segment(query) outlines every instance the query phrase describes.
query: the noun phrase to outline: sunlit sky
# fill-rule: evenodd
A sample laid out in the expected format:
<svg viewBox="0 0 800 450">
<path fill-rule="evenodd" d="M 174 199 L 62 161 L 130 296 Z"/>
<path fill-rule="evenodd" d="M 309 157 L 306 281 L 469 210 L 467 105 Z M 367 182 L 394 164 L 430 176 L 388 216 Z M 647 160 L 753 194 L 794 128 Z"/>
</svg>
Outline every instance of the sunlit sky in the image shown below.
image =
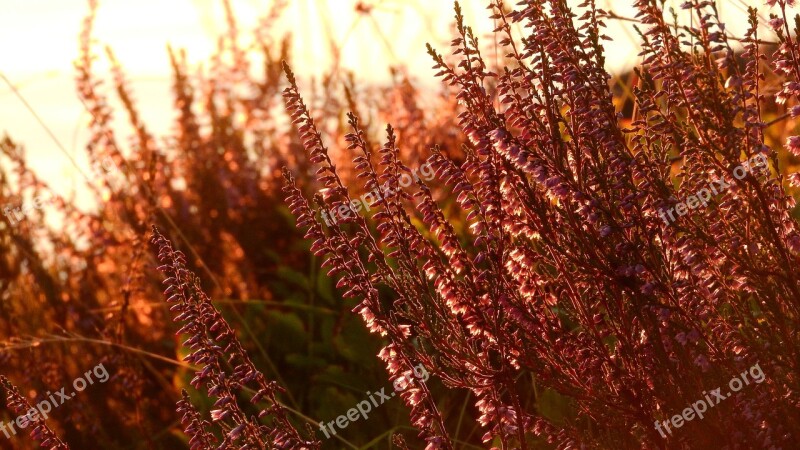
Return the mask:
<svg viewBox="0 0 800 450">
<path fill-rule="evenodd" d="M 318 74 L 329 62 L 329 39 L 341 46 L 343 66 L 356 70 L 363 79 L 376 82 L 387 79 L 389 65 L 404 63 L 422 83 L 433 82 L 433 71 L 424 47 L 426 41 L 443 50 L 451 37 L 453 17 L 451 1 L 429 0 L 366 0 L 361 3 L 374 6 L 370 15 L 356 13 L 357 0 L 291 0 L 277 32 L 291 31 L 293 41 L 293 64 L 296 74 Z M 216 37 L 226 30 L 221 0 L 100 0 L 94 35 L 99 44 L 111 46 L 131 81 L 140 110 L 150 129 L 158 134 L 167 132 L 174 116 L 170 90 L 170 73 L 166 45 L 186 49 L 190 62 L 199 63 L 206 61 L 216 45 Z M 68 151 L 81 156 L 88 117 L 75 94 L 73 62 L 78 52 L 77 36 L 88 7 L 83 0 L 0 0 L 0 70 L 18 89 Z M 0 83 L 0 129 L 25 145 L 33 167 L 47 180 L 57 185 L 77 176 L 69 160 L 5 84 Z M 617 70 L 635 63 L 637 50 L 630 23 L 609 22 L 608 34 L 615 40 L 606 47 L 609 70 Z M 269 10 L 272 0 L 230 0 L 243 33 L 254 28 L 259 18 Z M 746 25 L 745 4 L 755 4 L 764 16 L 767 10 L 761 1 L 728 0 L 720 3 L 723 17 L 735 35 L 740 35 Z M 480 36 L 487 34 L 492 28 L 484 0 L 463 0 L 462 5 L 467 20 Z M 630 1 L 598 0 L 598 4 L 622 16 L 633 17 Z"/>
</svg>

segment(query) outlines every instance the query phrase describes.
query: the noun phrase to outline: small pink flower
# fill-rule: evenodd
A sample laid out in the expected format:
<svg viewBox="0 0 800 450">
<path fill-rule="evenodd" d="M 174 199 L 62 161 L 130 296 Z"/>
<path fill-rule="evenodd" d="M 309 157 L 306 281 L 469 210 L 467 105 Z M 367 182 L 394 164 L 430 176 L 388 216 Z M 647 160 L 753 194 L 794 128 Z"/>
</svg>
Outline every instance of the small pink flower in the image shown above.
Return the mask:
<svg viewBox="0 0 800 450">
<path fill-rule="evenodd" d="M 796 172 L 796 173 L 791 174 L 788 176 L 789 184 L 794 187 L 800 187 L 800 172 Z"/>
<path fill-rule="evenodd" d="M 786 147 L 794 156 L 800 157 L 800 136 L 790 136 L 786 142 Z"/>
<path fill-rule="evenodd" d="M 698 355 L 694 360 L 695 365 L 701 368 L 702 372 L 707 372 L 711 367 L 711 365 L 705 356 L 701 355 Z"/>
<path fill-rule="evenodd" d="M 792 234 L 794 235 L 790 236 L 787 243 L 789 248 L 793 253 L 800 254 L 800 235 L 796 234 Z"/>
<path fill-rule="evenodd" d="M 768 22 L 771 28 L 776 31 L 780 30 L 783 26 L 784 24 L 784 20 L 776 17 L 777 18 L 773 18 Z"/>
</svg>

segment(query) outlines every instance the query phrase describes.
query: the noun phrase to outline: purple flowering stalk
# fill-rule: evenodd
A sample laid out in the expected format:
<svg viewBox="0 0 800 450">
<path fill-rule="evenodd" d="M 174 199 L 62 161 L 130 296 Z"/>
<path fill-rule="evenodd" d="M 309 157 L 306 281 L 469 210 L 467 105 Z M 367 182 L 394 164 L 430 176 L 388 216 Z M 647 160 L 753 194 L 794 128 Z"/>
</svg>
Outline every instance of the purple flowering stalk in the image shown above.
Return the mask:
<svg viewBox="0 0 800 450">
<path fill-rule="evenodd" d="M 573 9 L 562 0 L 523 0 L 512 9 L 501 0 L 492 0 L 490 8 L 506 63 L 493 72 L 484 60 L 477 39 L 456 5 L 457 36 L 452 42 L 452 59 L 428 47 L 439 77 L 454 90 L 463 108 L 456 118 L 469 143 L 462 161 L 453 160 L 437 147 L 429 159 L 441 181 L 450 188 L 470 227 L 463 237 L 438 206 L 431 189 L 419 180 L 413 189 L 398 189 L 398 177 L 409 170 L 399 159 L 398 139 L 390 125 L 377 163 L 354 114 L 349 117 L 352 131 L 345 139 L 366 193 L 387 182 L 393 193 L 377 201 L 371 223 L 353 210 L 337 223 L 322 227 L 316 210 L 348 209 L 352 199 L 302 98 L 293 73 L 287 66 L 286 105 L 323 187 L 312 203 L 305 199 L 289 171 L 285 170 L 287 201 L 317 254 L 347 296 L 362 299 L 354 311 L 388 343 L 380 353 L 393 379 L 421 363 L 448 388 L 470 390 L 484 442 L 499 442 L 501 448 L 529 448 L 543 440 L 560 448 L 787 448 L 800 434 L 800 342 L 797 335 L 800 307 L 800 231 L 790 214 L 795 204 L 784 188 L 775 150 L 765 144 L 761 106 L 765 99 L 756 10 L 751 9 L 743 54 L 735 54 L 713 2 L 694 0 L 681 5 L 693 16 L 693 26 L 675 26 L 666 20 L 659 0 L 635 0 L 643 48 L 633 121 L 625 123 L 613 104 L 602 44 L 605 12 L 590 0 Z M 704 418 L 664 438 L 652 426 L 701 396 L 707 386 L 720 385 L 758 361 L 771 378 L 750 391 L 731 398 Z M 423 383 L 418 391 L 402 394 L 428 450 L 456 448 L 432 394 Z M 785 2 L 778 1 L 783 17 L 770 20 L 781 43 L 774 66 L 787 79 L 780 95 L 793 103 L 800 92 L 798 47 L 785 23 Z M 731 186 L 707 198 L 707 206 L 666 224 L 658 214 L 724 176 Z M 559 393 L 571 408 L 566 417 L 553 417 L 536 406 L 541 388 Z M 731 171 L 752 158 L 767 160 L 769 168 L 730 178 Z M 426 229 L 421 230 L 407 206 L 412 199 Z M 521 41 L 511 32 L 515 23 L 525 32 Z M 673 161 L 681 161 L 677 176 L 672 175 Z M 381 299 L 379 286 L 391 294 Z"/>
<path fill-rule="evenodd" d="M 204 386 L 209 396 L 216 399 L 211 415 L 212 422 L 222 432 L 223 440 L 219 444 L 209 429 L 209 423 L 203 420 L 186 395 L 178 402 L 178 409 L 192 449 L 234 449 L 319 449 L 319 442 L 304 439 L 288 420 L 286 408 L 276 398 L 283 389 L 276 383 L 268 380 L 257 370 L 231 328 L 200 287 L 198 277 L 186 267 L 185 256 L 179 251 L 174 251 L 171 244 L 154 226 L 152 242 L 158 249 L 158 258 L 162 264 L 159 268 L 167 277 L 163 282 L 168 286 L 164 294 L 168 296 L 167 302 L 172 304 L 170 310 L 176 314 L 175 321 L 184 324 L 177 334 L 185 334 L 190 337 L 182 344 L 192 351 L 184 360 L 200 367 L 190 384 L 198 389 Z M 239 403 L 239 397 L 247 387 L 254 387 L 255 394 L 250 395 L 250 403 L 257 406 L 266 400 L 268 406 L 258 408 L 258 417 L 249 415 Z M 261 419 L 269 420 L 267 424 L 262 423 Z"/>
<path fill-rule="evenodd" d="M 70 450 L 69 446 L 59 438 L 41 417 L 33 418 L 36 414 L 31 412 L 36 410 L 25 397 L 22 396 L 17 388 L 5 376 L 0 376 L 0 385 L 5 391 L 5 395 L 9 409 L 23 418 L 23 422 L 30 422 L 33 426 L 30 434 L 34 439 L 38 441 L 41 448 L 49 450 Z M 26 425 L 19 427 L 24 428 L 28 426 Z M 18 418 L 17 424 L 21 423 Z"/>
</svg>

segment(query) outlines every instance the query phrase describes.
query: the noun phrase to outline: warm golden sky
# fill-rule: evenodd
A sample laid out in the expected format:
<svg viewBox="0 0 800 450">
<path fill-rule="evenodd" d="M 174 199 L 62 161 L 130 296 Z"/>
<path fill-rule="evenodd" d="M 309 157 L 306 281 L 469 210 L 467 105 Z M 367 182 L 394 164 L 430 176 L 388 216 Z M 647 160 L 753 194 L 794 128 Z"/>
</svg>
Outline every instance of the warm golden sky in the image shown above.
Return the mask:
<svg viewBox="0 0 800 450">
<path fill-rule="evenodd" d="M 357 70 L 363 78 L 379 81 L 386 76 L 388 65 L 403 62 L 424 82 L 433 81 L 430 61 L 423 48 L 427 41 L 444 50 L 451 36 L 452 2 L 445 0 L 363 0 L 364 4 L 375 5 L 370 17 L 355 12 L 356 0 L 292 0 L 281 23 L 282 31 L 292 31 L 294 46 L 293 66 L 298 74 L 318 73 L 328 62 L 328 38 L 334 39 L 343 49 L 343 65 Z M 102 45 L 110 45 L 132 81 L 143 116 L 152 130 L 158 133 L 167 131 L 173 117 L 170 89 L 170 71 L 165 47 L 168 42 L 174 47 L 186 49 L 191 61 L 204 62 L 214 47 L 216 36 L 224 32 L 225 22 L 220 0 L 99 0 L 100 5 L 94 35 Z M 67 149 L 82 156 L 83 130 L 87 118 L 75 96 L 72 63 L 77 54 L 77 37 L 87 6 L 83 0 L 0 0 L 0 39 L 2 43 L 0 71 L 14 83 Z M 36 169 L 47 179 L 57 183 L 75 175 L 69 161 L 4 84 L 0 84 L 0 128 L 25 145 Z M 636 50 L 629 23 L 610 23 L 609 33 L 615 41 L 608 46 L 607 57 L 610 70 L 634 63 Z M 230 0 L 244 33 L 254 27 L 258 18 L 268 10 L 272 0 Z M 747 3 L 759 5 L 761 13 L 767 13 L 762 1 L 727 0 L 721 3 L 723 16 L 733 34 L 741 34 L 747 20 L 741 11 Z M 466 19 L 481 36 L 491 29 L 484 0 L 462 0 Z M 598 0 L 598 4 L 623 16 L 633 16 L 627 0 Z M 378 38 L 377 26 L 387 39 Z"/>
</svg>

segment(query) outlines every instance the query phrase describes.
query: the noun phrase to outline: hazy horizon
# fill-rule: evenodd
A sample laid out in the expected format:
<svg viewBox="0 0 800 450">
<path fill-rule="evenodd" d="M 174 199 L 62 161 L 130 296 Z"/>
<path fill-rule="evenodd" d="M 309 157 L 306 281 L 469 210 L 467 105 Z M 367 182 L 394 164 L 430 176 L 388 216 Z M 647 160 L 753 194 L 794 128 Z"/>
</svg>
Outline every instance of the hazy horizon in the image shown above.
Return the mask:
<svg viewBox="0 0 800 450">
<path fill-rule="evenodd" d="M 300 77 L 320 75 L 330 64 L 329 41 L 334 41 L 342 50 L 341 67 L 356 71 L 362 81 L 379 82 L 387 80 L 391 65 L 405 64 L 421 85 L 437 85 L 424 44 L 430 42 L 444 53 L 453 33 L 453 3 L 448 1 L 425 6 L 420 0 L 363 2 L 346 0 L 337 3 L 321 0 L 299 0 L 288 5 L 275 30 L 277 36 L 289 32 L 292 39 L 292 65 Z M 121 0 L 101 0 L 93 30 L 97 45 L 99 75 L 107 76 L 107 59 L 102 51 L 103 46 L 111 47 L 130 81 L 137 105 L 149 129 L 159 137 L 173 124 L 171 74 L 166 46 L 185 49 L 191 66 L 204 65 L 215 49 L 216 37 L 226 31 L 222 2 L 217 0 L 177 0 L 166 3 L 150 0 L 132 3 Z M 83 161 L 83 147 L 88 116 L 76 96 L 72 63 L 78 54 L 78 36 L 88 7 L 86 2 L 6 0 L 6 12 L 0 19 L 0 30 L 6 42 L 22 43 L 4 48 L 7 63 L 0 70 L 17 88 L 61 142 L 79 161 Z M 42 177 L 60 188 L 65 188 L 76 174 L 72 164 L 6 85 L 0 85 L 0 120 L 3 132 L 25 147 L 32 165 Z M 608 70 L 623 70 L 635 64 L 637 49 L 631 23 L 609 19 L 608 34 L 615 40 L 607 46 L 606 58 Z M 247 39 L 261 17 L 270 9 L 272 1 L 230 0 L 243 38 Z M 483 1 L 462 1 L 465 18 L 479 36 L 487 35 L 493 27 Z M 727 11 L 741 13 L 743 0 L 723 1 L 723 19 Z M 735 35 L 740 35 L 746 22 L 738 19 L 729 23 L 729 29 Z M 610 9 L 621 16 L 633 17 L 631 8 L 617 5 Z M 358 3 L 373 6 L 368 15 L 356 12 Z M 597 3 L 607 9 L 612 0 L 601 0 Z"/>
</svg>

